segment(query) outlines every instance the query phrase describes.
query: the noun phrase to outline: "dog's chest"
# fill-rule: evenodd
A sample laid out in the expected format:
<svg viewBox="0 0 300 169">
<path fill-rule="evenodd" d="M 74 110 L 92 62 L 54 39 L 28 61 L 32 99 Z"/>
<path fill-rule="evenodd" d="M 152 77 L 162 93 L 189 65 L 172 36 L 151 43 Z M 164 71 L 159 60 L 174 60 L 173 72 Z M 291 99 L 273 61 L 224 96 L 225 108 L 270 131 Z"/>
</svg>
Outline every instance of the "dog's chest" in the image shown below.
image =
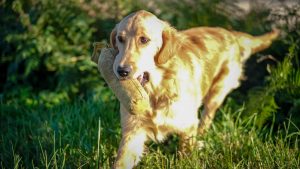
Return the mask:
<svg viewBox="0 0 300 169">
<path fill-rule="evenodd" d="M 157 129 L 156 140 L 161 141 L 169 134 L 172 133 L 180 133 L 189 131 L 190 128 L 198 125 L 199 120 L 197 114 L 198 107 L 195 102 L 196 101 L 191 101 L 189 102 L 182 99 L 175 102 L 170 104 L 171 105 L 156 110 L 156 115 L 152 118 L 153 124 L 154 124 L 156 129 Z"/>
<path fill-rule="evenodd" d="M 150 98 L 154 111 L 152 118 L 153 124 L 157 134 L 155 140 L 162 141 L 169 133 L 177 133 L 188 132 L 191 127 L 197 126 L 199 121 L 198 116 L 198 109 L 201 105 L 203 99 L 202 94 L 200 83 L 201 81 L 199 75 L 202 70 L 193 70 L 194 74 L 189 74 L 189 68 L 180 68 L 176 74 L 173 79 L 165 79 L 159 82 L 161 84 L 152 84 L 148 90 L 150 94 Z"/>
</svg>

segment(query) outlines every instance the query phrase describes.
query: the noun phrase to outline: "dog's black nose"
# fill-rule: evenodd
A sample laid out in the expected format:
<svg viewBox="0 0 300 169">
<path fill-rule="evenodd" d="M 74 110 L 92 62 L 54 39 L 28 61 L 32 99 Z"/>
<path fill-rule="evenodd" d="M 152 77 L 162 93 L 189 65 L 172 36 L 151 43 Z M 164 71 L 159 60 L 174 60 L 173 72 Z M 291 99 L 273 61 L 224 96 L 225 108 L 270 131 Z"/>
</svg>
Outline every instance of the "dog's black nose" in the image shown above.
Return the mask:
<svg viewBox="0 0 300 169">
<path fill-rule="evenodd" d="M 123 66 L 119 66 L 117 69 L 118 74 L 123 78 L 124 78 L 128 77 L 131 71 L 131 67 L 129 65 L 125 65 Z"/>
</svg>

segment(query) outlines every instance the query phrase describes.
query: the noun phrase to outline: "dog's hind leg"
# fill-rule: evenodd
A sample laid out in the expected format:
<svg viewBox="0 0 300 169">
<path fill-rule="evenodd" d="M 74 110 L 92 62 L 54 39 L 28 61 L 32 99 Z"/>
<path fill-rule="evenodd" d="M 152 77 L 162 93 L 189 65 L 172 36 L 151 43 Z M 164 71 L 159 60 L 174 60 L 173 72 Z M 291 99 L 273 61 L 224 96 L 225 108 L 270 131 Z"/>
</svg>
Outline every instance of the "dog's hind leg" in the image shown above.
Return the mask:
<svg viewBox="0 0 300 169">
<path fill-rule="evenodd" d="M 198 127 L 197 124 L 195 125 L 193 125 L 187 132 L 179 133 L 180 140 L 179 144 L 180 144 L 179 150 L 182 155 L 186 155 L 193 151 L 194 150 L 199 150 L 203 148 L 203 142 L 199 140 L 198 141 L 196 137 L 197 135 L 197 131 Z"/>
<path fill-rule="evenodd" d="M 208 93 L 205 97 L 204 104 L 204 110 L 201 117 L 199 126 L 198 130 L 198 134 L 203 134 L 210 126 L 217 110 L 224 100 L 227 94 L 232 90 L 239 86 L 239 80 L 242 75 L 242 64 L 248 59 L 251 54 L 258 52 L 270 46 L 273 40 L 275 40 L 279 35 L 281 31 L 274 29 L 273 31 L 263 35 L 259 36 L 253 36 L 245 33 L 239 32 L 232 32 L 236 37 L 239 45 L 241 57 L 237 60 L 226 63 L 218 75 L 214 80 L 212 85 Z"/>
<path fill-rule="evenodd" d="M 208 93 L 205 97 L 204 102 L 204 110 L 202 114 L 201 115 L 200 122 L 198 130 L 198 135 L 203 135 L 210 127 L 214 117 L 217 110 L 224 100 L 225 98 L 231 91 L 239 86 L 239 80 L 242 74 L 242 68 L 240 63 L 236 62 L 230 62 L 224 64 L 220 72 L 213 81 L 213 83 Z"/>
</svg>

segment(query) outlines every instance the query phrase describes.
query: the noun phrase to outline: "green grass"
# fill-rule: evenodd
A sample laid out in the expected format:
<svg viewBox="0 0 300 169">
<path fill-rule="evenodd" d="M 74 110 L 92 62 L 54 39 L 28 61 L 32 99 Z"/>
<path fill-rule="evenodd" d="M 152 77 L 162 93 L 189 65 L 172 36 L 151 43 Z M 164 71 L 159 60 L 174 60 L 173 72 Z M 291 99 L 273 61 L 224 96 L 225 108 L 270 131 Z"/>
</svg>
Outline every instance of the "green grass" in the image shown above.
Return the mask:
<svg viewBox="0 0 300 169">
<path fill-rule="evenodd" d="M 71 104 L 65 104 L 50 109 L 46 109 L 42 107 L 28 108 L 24 106 L 19 106 L 13 103 L 1 103 L 0 125 L 1 129 L 0 138 L 0 168 L 110 168 L 114 160 L 120 139 L 120 126 L 117 102 L 111 96 L 105 99 L 97 100 L 81 101 Z M 172 153 L 168 150 L 173 148 L 176 141 L 170 141 L 171 143 L 157 145 L 153 143 L 148 144 L 148 154 L 144 156 L 141 162 L 136 168 L 241 168 L 299 168 L 300 164 L 299 139 L 300 131 L 290 134 L 283 134 L 286 132 L 271 133 L 269 128 L 258 131 L 254 125 L 257 116 L 254 115 L 243 120 L 239 117 L 243 113 L 243 108 L 232 111 L 228 103 L 220 110 L 213 126 L 207 135 L 202 138 L 205 142 L 205 148 L 202 150 L 195 150 L 189 155 L 185 157 L 180 156 L 176 151 Z M 287 127 L 293 123 L 289 123 Z"/>
</svg>

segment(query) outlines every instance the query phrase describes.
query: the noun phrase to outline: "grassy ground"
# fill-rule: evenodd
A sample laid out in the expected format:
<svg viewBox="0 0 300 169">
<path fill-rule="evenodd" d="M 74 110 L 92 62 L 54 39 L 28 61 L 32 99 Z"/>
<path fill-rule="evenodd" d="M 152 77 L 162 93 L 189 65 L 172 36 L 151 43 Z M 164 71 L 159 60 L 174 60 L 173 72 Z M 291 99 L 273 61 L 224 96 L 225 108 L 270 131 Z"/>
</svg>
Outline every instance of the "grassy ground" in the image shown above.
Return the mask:
<svg viewBox="0 0 300 169">
<path fill-rule="evenodd" d="M 0 125 L 1 129 L 0 136 L 0 168 L 110 168 L 115 156 L 120 138 L 120 129 L 119 116 L 117 112 L 118 106 L 117 101 L 111 101 L 110 96 L 105 99 L 94 101 L 79 101 L 75 103 L 62 105 L 51 109 L 46 109 L 41 107 L 29 108 L 12 103 L 8 104 L 1 104 L 1 108 Z M 148 144 L 148 153 L 136 168 L 241 168 L 299 168 L 300 164 L 299 139 L 300 131 L 290 134 L 274 133 L 268 132 L 270 129 L 258 130 L 254 127 L 255 115 L 244 120 L 239 117 L 243 109 L 232 111 L 229 106 L 225 105 L 220 111 L 210 132 L 203 138 L 199 138 L 205 141 L 205 147 L 202 151 L 196 150 L 186 157 L 180 157 L 176 152 L 176 137 L 165 143 L 157 145 L 153 143 Z"/>
</svg>

